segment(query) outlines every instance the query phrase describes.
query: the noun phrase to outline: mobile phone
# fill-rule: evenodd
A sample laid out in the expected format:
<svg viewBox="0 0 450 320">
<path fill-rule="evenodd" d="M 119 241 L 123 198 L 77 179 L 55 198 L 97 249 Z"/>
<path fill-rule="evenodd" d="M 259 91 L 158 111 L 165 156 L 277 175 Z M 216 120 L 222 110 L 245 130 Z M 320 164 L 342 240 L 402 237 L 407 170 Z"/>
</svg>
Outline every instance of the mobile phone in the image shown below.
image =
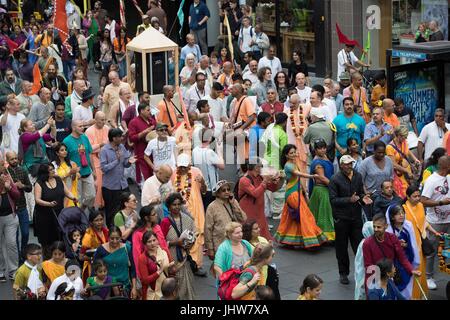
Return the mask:
<svg viewBox="0 0 450 320">
<path fill-rule="evenodd" d="M 55 118 L 55 111 L 51 112 L 51 116 L 54 120 Z"/>
</svg>

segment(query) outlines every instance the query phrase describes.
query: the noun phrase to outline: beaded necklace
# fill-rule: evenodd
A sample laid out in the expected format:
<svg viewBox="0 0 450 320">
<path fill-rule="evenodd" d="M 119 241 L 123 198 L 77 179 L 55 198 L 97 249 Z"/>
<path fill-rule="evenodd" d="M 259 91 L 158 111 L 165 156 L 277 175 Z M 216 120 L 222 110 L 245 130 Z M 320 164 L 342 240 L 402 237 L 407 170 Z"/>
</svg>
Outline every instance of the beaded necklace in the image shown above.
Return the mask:
<svg viewBox="0 0 450 320">
<path fill-rule="evenodd" d="M 176 178 L 175 185 L 177 192 L 181 194 L 187 203 L 189 201 L 191 193 L 192 187 L 192 174 L 190 168 L 187 174 L 187 178 L 183 187 L 181 185 L 181 178 L 182 176 L 180 172 L 179 168 L 177 168 L 177 173 Z"/>
<path fill-rule="evenodd" d="M 296 138 L 298 138 L 302 136 L 304 132 L 305 128 L 305 121 L 303 113 L 303 106 L 301 103 L 298 110 L 299 114 L 299 118 L 298 116 L 300 126 L 299 127 L 299 132 L 297 132 L 297 128 L 295 124 L 295 121 L 294 110 L 291 106 L 290 111 L 290 115 L 289 117 L 290 119 L 293 132 Z"/>
</svg>

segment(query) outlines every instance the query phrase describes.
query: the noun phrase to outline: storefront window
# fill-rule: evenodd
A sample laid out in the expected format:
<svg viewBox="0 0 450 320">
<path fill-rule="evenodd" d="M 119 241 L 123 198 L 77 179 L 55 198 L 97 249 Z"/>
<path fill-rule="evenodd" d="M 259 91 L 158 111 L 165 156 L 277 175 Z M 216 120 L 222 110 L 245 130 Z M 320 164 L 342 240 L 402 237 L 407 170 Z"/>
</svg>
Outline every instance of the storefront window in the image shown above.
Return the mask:
<svg viewBox="0 0 450 320">
<path fill-rule="evenodd" d="M 417 27 L 420 22 L 421 18 L 421 0 L 392 0 L 392 44 L 404 44 L 410 42 L 414 42 L 414 35 L 416 31 Z"/>
<path fill-rule="evenodd" d="M 303 53 L 304 61 L 309 65 L 314 65 L 315 61 L 315 45 L 314 12 L 314 0 L 280 0 L 280 29 L 283 53 L 282 62 L 290 62 L 292 59 L 292 51 L 299 50 Z M 269 37 L 275 37 L 276 30 L 275 29 L 275 5 L 274 1 L 264 0 L 258 2 L 255 11 L 257 20 L 261 21 L 265 31 Z"/>
</svg>

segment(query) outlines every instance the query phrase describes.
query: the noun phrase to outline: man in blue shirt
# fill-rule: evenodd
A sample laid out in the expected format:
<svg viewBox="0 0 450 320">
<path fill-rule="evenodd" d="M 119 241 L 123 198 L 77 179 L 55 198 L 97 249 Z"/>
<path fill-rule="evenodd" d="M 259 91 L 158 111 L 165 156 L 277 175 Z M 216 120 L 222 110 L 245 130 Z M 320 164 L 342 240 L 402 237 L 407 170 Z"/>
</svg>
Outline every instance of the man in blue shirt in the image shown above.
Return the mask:
<svg viewBox="0 0 450 320">
<path fill-rule="evenodd" d="M 198 0 L 194 0 L 193 4 L 191 4 L 189 12 L 189 26 L 191 31 L 196 37 L 201 49 L 202 54 L 208 55 L 208 49 L 206 35 L 206 27 L 207 27 L 206 23 L 210 16 L 209 10 L 205 3 Z"/>
<path fill-rule="evenodd" d="M 120 205 L 120 196 L 122 192 L 129 191 L 128 181 L 124 175 L 124 170 L 136 162 L 136 158 L 131 156 L 131 153 L 126 149 L 122 143 L 123 137 L 123 133 L 121 129 L 117 128 L 109 129 L 108 136 L 109 143 L 102 148 L 100 152 L 100 165 L 103 173 L 102 184 L 102 193 L 105 204 L 105 213 L 107 225 L 108 227 L 112 225 L 114 216 L 117 212 L 117 210 Z"/>
<path fill-rule="evenodd" d="M 79 202 L 81 205 L 83 210 L 87 208 L 93 208 L 96 192 L 94 182 L 93 172 L 91 168 L 90 156 L 93 151 L 92 147 L 88 138 L 84 133 L 84 129 L 82 125 L 81 121 L 74 120 L 72 123 L 72 133 L 63 140 L 63 142 L 67 147 L 68 156 L 71 161 L 75 162 L 80 169 L 80 174 L 81 176 L 78 183 L 78 192 Z"/>
<path fill-rule="evenodd" d="M 195 63 L 198 63 L 201 56 L 201 54 L 200 47 L 196 44 L 195 43 L 195 35 L 191 33 L 188 33 L 186 37 L 187 44 L 181 49 L 180 60 L 180 70 L 185 64 L 186 56 L 190 53 L 192 53 L 195 57 Z"/>
<path fill-rule="evenodd" d="M 340 114 L 335 118 L 333 122 L 336 127 L 337 155 L 340 156 L 341 154 L 340 150 L 347 148 L 347 141 L 349 138 L 353 138 L 357 140 L 358 144 L 362 146 L 361 150 L 365 149 L 362 143 L 366 124 L 362 117 L 355 113 L 354 108 L 354 103 L 353 98 L 349 97 L 345 97 L 343 101 L 344 109 L 344 113 Z"/>
<path fill-rule="evenodd" d="M 249 131 L 249 144 L 250 148 L 249 153 L 249 157 L 250 161 L 255 161 L 256 164 L 256 158 L 263 158 L 265 150 L 262 143 L 260 143 L 260 139 L 263 135 L 264 131 L 272 121 L 272 117 L 269 113 L 265 112 L 260 112 L 257 117 L 257 124 L 252 127 Z"/>
<path fill-rule="evenodd" d="M 372 114 L 374 119 L 365 127 L 364 136 L 364 140 L 366 147 L 368 157 L 374 153 L 374 145 L 376 141 L 383 141 L 387 146 L 393 138 L 393 129 L 391 125 L 383 121 L 383 117 L 384 113 L 381 107 L 374 108 Z"/>
</svg>

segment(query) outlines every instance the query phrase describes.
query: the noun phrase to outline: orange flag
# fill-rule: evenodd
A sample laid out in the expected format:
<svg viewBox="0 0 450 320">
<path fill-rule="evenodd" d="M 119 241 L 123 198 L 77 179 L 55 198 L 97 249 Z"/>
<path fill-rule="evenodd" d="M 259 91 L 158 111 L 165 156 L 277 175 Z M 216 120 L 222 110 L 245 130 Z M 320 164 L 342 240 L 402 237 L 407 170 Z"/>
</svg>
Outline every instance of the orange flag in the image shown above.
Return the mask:
<svg viewBox="0 0 450 320">
<path fill-rule="evenodd" d="M 57 0 L 55 1 L 54 14 L 54 25 L 57 30 L 62 41 L 64 43 L 68 37 L 67 17 L 66 8 L 65 10 L 66 0 Z"/>
<path fill-rule="evenodd" d="M 42 78 L 39 67 L 38 63 L 35 63 L 33 69 L 33 84 L 32 89 L 30 95 L 34 95 L 38 93 L 42 86 L 41 83 L 42 82 Z"/>
</svg>

